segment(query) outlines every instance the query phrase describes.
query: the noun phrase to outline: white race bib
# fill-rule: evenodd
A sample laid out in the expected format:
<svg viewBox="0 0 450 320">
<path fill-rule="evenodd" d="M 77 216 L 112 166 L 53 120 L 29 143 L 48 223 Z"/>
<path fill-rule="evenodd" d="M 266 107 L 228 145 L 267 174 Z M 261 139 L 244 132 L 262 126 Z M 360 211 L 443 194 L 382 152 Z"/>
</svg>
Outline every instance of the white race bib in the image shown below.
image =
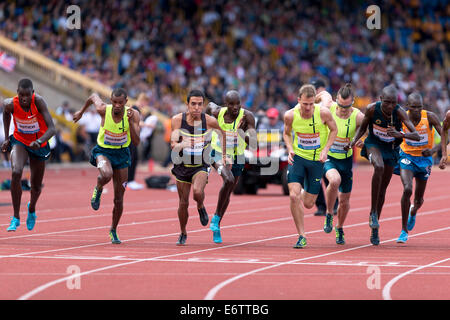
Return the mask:
<svg viewBox="0 0 450 320">
<path fill-rule="evenodd" d="M 344 150 L 344 147 L 348 145 L 350 140 L 351 139 L 347 138 L 336 137 L 336 138 L 330 149 L 330 152 L 335 153 L 346 153 L 348 152 Z"/>
<path fill-rule="evenodd" d="M 320 133 L 316 133 L 306 134 L 297 132 L 297 137 L 298 147 L 301 149 L 308 150 L 312 150 L 319 149 L 320 147 Z"/>
<path fill-rule="evenodd" d="M 119 133 L 114 133 L 107 130 L 105 130 L 104 137 L 104 144 L 107 145 L 116 146 L 120 146 L 125 145 L 128 141 L 128 137 L 127 132 Z"/>
<path fill-rule="evenodd" d="M 18 131 L 24 134 L 34 134 L 39 132 L 40 130 L 39 124 L 36 118 L 25 120 L 27 119 L 16 119 L 16 122 Z"/>
<path fill-rule="evenodd" d="M 375 124 L 373 126 L 373 131 L 374 135 L 378 137 L 381 141 L 389 143 L 394 141 L 395 139 L 395 138 L 388 135 L 387 132 L 387 128 L 381 127 Z"/>
</svg>

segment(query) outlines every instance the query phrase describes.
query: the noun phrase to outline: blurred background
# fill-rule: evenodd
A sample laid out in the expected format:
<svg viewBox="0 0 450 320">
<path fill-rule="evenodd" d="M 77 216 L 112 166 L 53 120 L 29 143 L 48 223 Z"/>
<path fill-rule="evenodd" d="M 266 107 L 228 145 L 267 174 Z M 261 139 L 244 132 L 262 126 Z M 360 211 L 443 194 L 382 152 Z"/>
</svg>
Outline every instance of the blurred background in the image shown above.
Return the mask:
<svg viewBox="0 0 450 320">
<path fill-rule="evenodd" d="M 392 82 L 399 89 L 399 103 L 403 104 L 408 94 L 417 90 L 423 95 L 426 108 L 435 112 L 441 119 L 449 107 L 450 47 L 450 2 L 445 0 L 355 1 L 288 1 L 248 0 L 244 1 L 166 0 L 48 1 L 2 0 L 0 6 L 0 100 L 14 95 L 20 78 L 27 77 L 33 80 L 36 92 L 45 97 L 57 125 L 59 134 L 51 141 L 53 162 L 86 162 L 100 126 L 99 118 L 94 111 L 85 114 L 78 125 L 71 122 L 73 111 L 80 109 L 91 92 L 97 92 L 108 102 L 112 87 L 125 87 L 128 91 L 131 103 L 141 110 L 142 142 L 138 149 L 137 164 L 169 168 L 168 145 L 170 134 L 169 116 L 184 111 L 187 91 L 192 88 L 203 88 L 209 100 L 222 105 L 225 90 L 236 89 L 241 93 L 242 105 L 258 116 L 258 126 L 282 129 L 283 113 L 296 104 L 298 88 L 303 84 L 322 82 L 334 98 L 338 89 L 346 82 L 352 83 L 357 95 L 355 106 L 363 110 L 367 104 L 378 99 L 381 89 Z M 373 3 L 380 7 L 381 29 L 368 30 L 366 8 Z M 80 29 L 71 29 L 68 19 L 73 17 L 66 9 L 71 5 L 79 6 Z M 4 139 L 3 128 L 0 128 L 0 139 Z M 8 166 L 7 157 L 2 164 Z"/>
</svg>

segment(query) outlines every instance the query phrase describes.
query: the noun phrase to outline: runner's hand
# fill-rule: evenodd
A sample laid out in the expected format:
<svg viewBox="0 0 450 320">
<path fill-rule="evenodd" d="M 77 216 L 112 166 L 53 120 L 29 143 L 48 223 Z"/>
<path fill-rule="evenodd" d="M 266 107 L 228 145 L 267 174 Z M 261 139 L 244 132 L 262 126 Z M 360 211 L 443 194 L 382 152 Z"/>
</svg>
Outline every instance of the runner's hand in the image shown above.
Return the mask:
<svg viewBox="0 0 450 320">
<path fill-rule="evenodd" d="M 446 168 L 447 160 L 447 155 L 442 155 L 442 157 L 440 161 L 439 166 L 440 169 L 444 169 Z"/>
<path fill-rule="evenodd" d="M 10 141 L 11 140 L 7 139 L 2 143 L 1 147 L 1 151 L 5 153 L 6 152 L 7 152 L 10 146 Z"/>
<path fill-rule="evenodd" d="M 83 114 L 82 114 L 81 110 L 76 112 L 75 112 L 73 116 L 73 120 L 75 123 L 79 121 L 81 118 Z"/>
<path fill-rule="evenodd" d="M 288 151 L 288 163 L 291 165 L 293 165 L 295 153 L 292 149 L 291 151 Z"/>
<path fill-rule="evenodd" d="M 36 150 L 40 148 L 41 148 L 41 144 L 35 140 L 36 141 L 31 142 L 29 146 L 32 149 Z"/>
<path fill-rule="evenodd" d="M 425 157 L 429 157 L 432 156 L 433 153 L 431 149 L 427 148 L 422 151 L 422 155 Z"/>
</svg>

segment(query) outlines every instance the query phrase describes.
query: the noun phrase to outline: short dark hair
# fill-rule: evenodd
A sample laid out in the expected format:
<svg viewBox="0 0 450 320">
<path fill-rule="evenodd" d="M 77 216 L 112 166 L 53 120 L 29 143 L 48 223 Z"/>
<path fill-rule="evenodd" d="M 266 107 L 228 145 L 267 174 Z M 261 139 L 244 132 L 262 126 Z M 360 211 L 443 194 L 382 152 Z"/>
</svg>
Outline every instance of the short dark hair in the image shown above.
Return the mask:
<svg viewBox="0 0 450 320">
<path fill-rule="evenodd" d="M 316 90 L 313 85 L 309 84 L 304 84 L 299 90 L 298 97 L 301 98 L 303 94 L 307 98 L 315 97 L 316 93 Z"/>
<path fill-rule="evenodd" d="M 111 95 L 115 97 L 125 96 L 123 97 L 126 98 L 127 98 L 127 91 L 123 88 L 119 88 L 121 87 L 117 88 L 116 88 L 113 90 Z"/>
<path fill-rule="evenodd" d="M 318 79 L 314 81 L 313 80 L 312 84 L 315 88 L 317 91 L 317 89 L 322 87 L 326 88 L 326 85 L 324 81 L 320 79 Z"/>
<path fill-rule="evenodd" d="M 18 88 L 26 89 L 30 89 L 33 90 L 33 84 L 31 80 L 27 78 L 22 78 L 18 83 Z"/>
<path fill-rule="evenodd" d="M 190 98 L 193 97 L 202 97 L 204 102 L 205 98 L 205 93 L 204 95 L 203 91 L 196 89 L 194 89 L 192 90 L 188 93 L 187 99 L 187 103 L 191 102 L 190 101 Z"/>
<path fill-rule="evenodd" d="M 346 99 L 351 96 L 353 99 L 354 95 L 351 83 L 347 83 L 342 87 L 340 88 L 337 94 L 338 95 L 340 95 L 342 99 Z"/>
</svg>

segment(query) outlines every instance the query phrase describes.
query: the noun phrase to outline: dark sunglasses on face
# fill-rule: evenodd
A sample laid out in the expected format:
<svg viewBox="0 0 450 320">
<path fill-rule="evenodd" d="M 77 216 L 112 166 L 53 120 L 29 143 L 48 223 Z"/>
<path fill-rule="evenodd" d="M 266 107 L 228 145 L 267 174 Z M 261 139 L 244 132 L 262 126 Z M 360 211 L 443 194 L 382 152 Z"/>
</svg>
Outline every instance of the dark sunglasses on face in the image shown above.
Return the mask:
<svg viewBox="0 0 450 320">
<path fill-rule="evenodd" d="M 352 103 L 348 105 L 342 105 L 337 102 L 336 102 L 339 107 L 344 108 L 349 108 L 353 106 L 354 102 L 353 100 Z"/>
</svg>

